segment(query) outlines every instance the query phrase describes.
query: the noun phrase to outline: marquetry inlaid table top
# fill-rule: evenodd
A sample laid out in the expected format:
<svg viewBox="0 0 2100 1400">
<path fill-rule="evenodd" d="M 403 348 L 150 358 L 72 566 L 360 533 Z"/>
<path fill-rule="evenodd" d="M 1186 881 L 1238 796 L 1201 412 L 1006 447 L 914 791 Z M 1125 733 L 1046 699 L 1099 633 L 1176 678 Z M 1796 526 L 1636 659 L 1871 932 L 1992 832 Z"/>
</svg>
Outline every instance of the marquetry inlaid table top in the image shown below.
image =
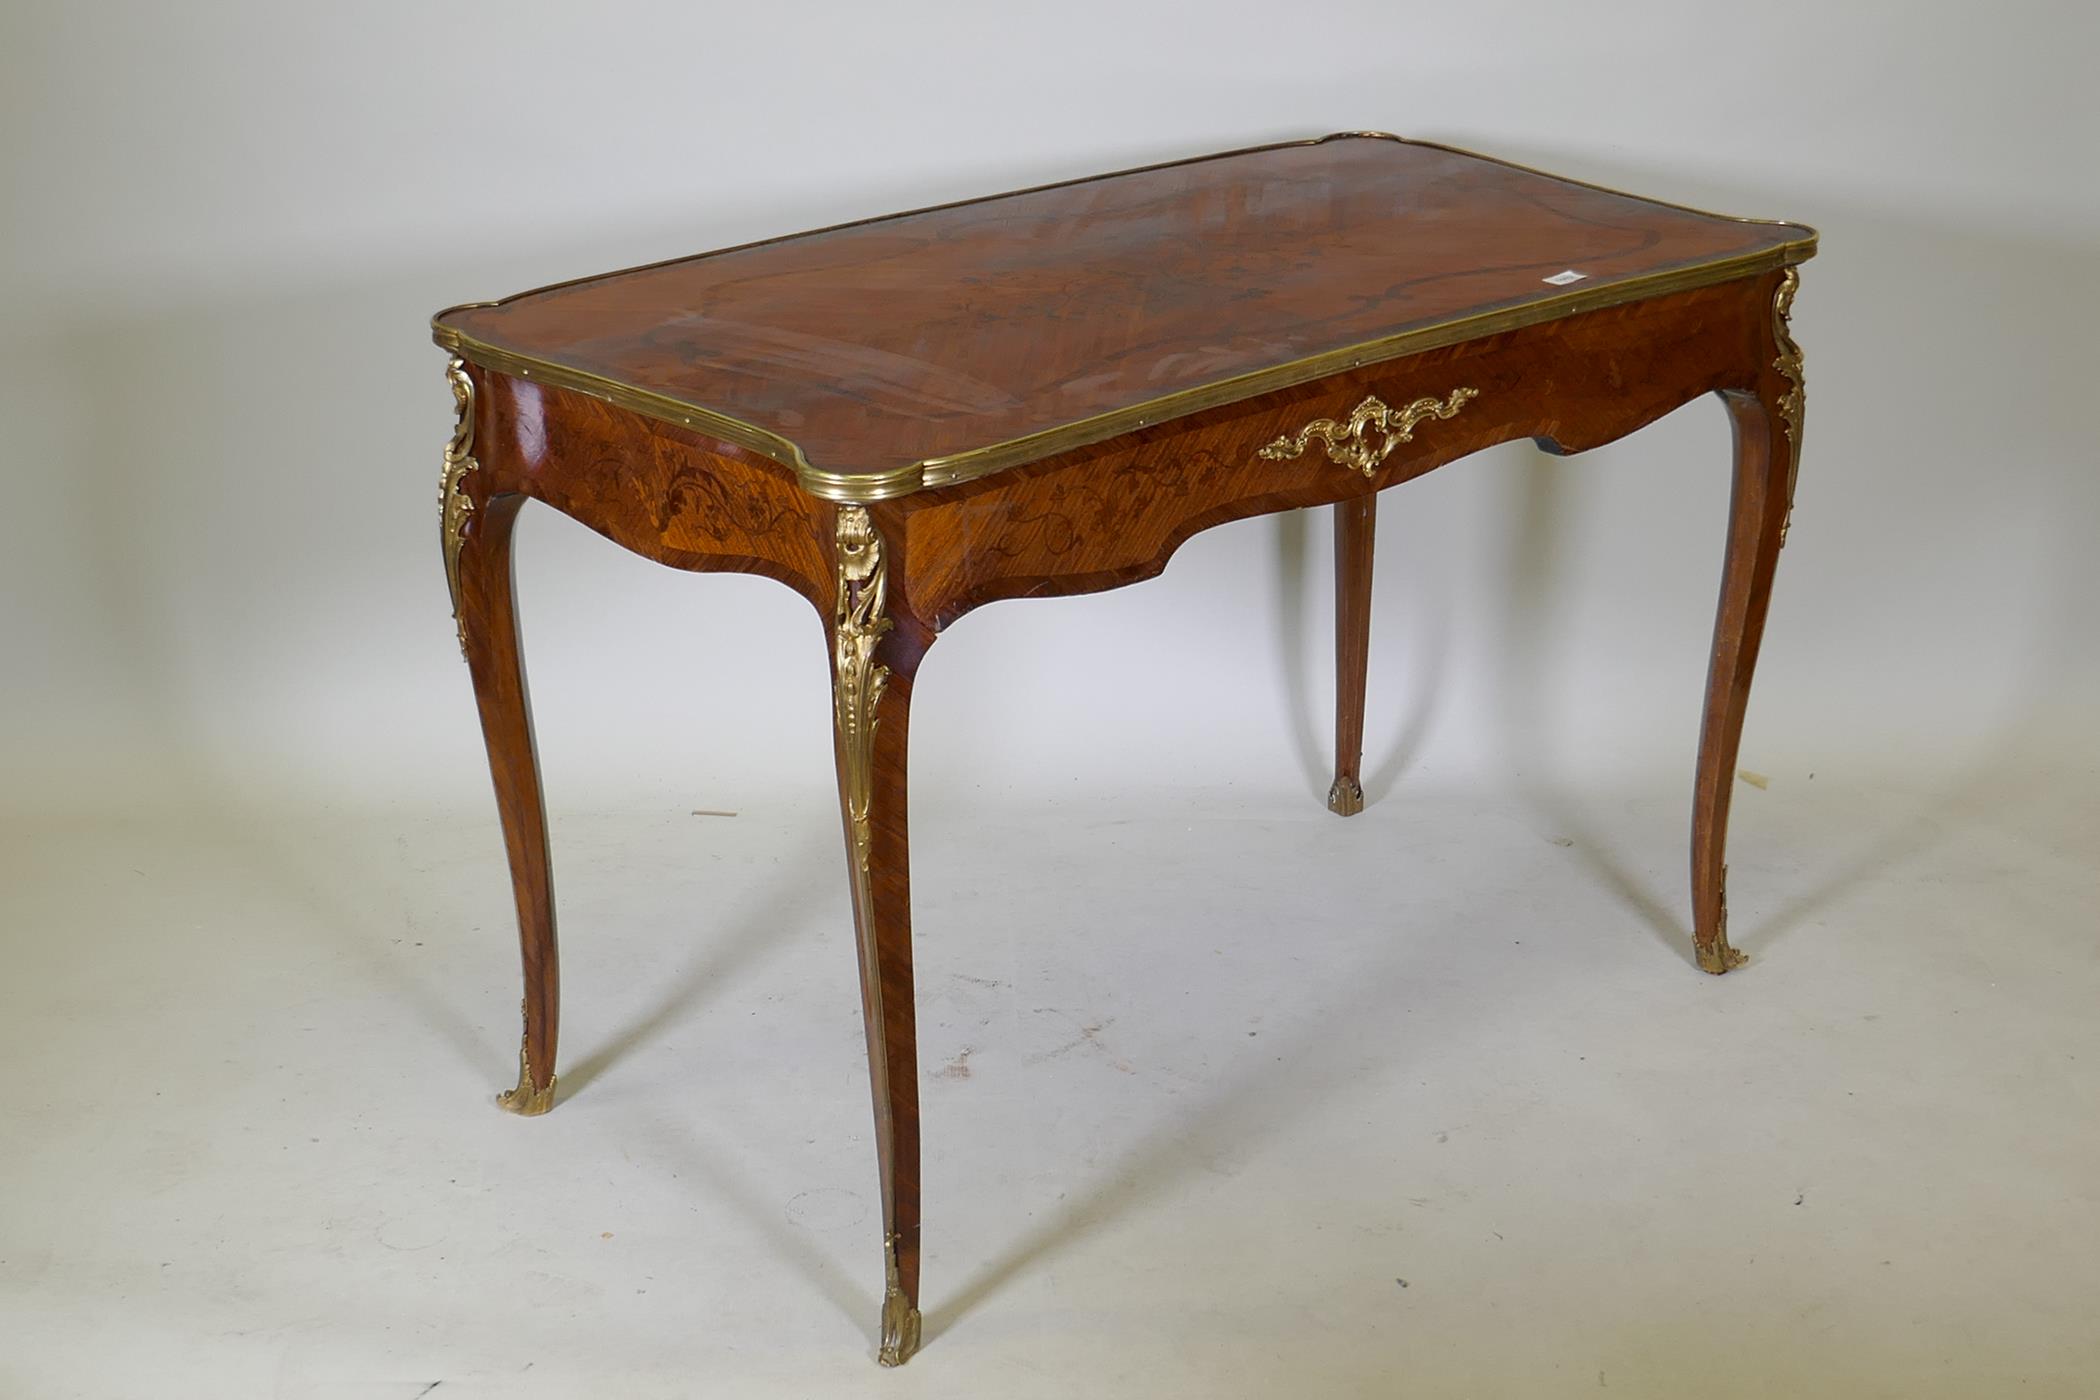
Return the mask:
<svg viewBox="0 0 2100 1400">
<path fill-rule="evenodd" d="M 518 1083 L 500 1102 L 529 1116 L 555 1105 L 560 998 L 551 857 L 520 643 L 512 560 L 515 519 L 528 501 L 556 508 L 634 552 L 682 570 L 756 573 L 785 583 L 814 606 L 830 656 L 832 731 L 874 1115 L 885 1274 L 877 1357 L 900 1364 L 920 1342 L 920 1150 L 907 795 L 911 700 L 923 658 L 955 618 L 999 600 L 1101 591 L 1154 576 L 1196 531 L 1280 510 L 1334 508 L 1337 710 L 1332 812 L 1359 814 L 1375 512 L 1379 493 L 1492 446 L 1526 438 L 1557 454 L 1583 453 L 1709 394 L 1721 402 L 1734 455 L 1717 612 L 1692 797 L 1690 875 L 1692 958 L 1715 974 L 1743 961 L 1727 936 L 1725 840 L 1734 764 L 1777 560 L 1791 517 L 1805 410 L 1805 360 L 1789 324 L 1812 229 L 1705 214 L 1430 144 L 1359 134 L 1251 149 L 892 216 L 599 276 L 441 313 L 434 322 L 457 412 L 440 484 L 442 552 L 460 644 L 472 677 L 512 874 L 525 992 Z M 737 1093 L 729 1075 L 702 1074 L 707 1093 Z M 733 679 L 737 658 L 715 656 L 710 670 Z"/>
<path fill-rule="evenodd" d="M 435 338 L 479 364 L 602 396 L 636 411 L 696 427 L 795 467 L 809 490 L 835 499 L 867 501 L 974 476 L 1176 415 L 1440 344 L 1800 261 L 1813 251 L 1814 231 L 1797 225 L 1726 218 L 1618 193 L 1431 144 L 1363 133 L 1234 152 L 901 214 L 599 276 L 439 314 Z"/>
</svg>

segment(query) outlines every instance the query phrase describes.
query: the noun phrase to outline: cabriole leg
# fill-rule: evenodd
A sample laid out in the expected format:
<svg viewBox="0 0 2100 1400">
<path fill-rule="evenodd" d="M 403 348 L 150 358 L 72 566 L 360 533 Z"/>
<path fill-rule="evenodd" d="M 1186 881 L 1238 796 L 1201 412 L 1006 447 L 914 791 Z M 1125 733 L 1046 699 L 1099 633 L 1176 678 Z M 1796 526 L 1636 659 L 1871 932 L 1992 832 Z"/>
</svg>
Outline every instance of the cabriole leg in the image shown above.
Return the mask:
<svg viewBox="0 0 2100 1400">
<path fill-rule="evenodd" d="M 1364 804 L 1360 773 L 1369 645 L 1376 504 L 1375 493 L 1336 503 L 1334 513 L 1337 600 L 1336 605 L 1336 773 L 1327 801 L 1330 810 L 1345 817 L 1360 812 Z"/>
<path fill-rule="evenodd" d="M 1700 968 L 1720 975 L 1745 960 L 1728 942 L 1725 848 L 1731 794 L 1752 676 L 1764 628 L 1776 565 L 1789 523 L 1803 412 L 1802 357 L 1786 326 L 1798 275 L 1788 268 L 1776 289 L 1773 320 L 1774 356 L 1757 392 L 1723 392 L 1733 431 L 1734 473 L 1727 547 L 1710 666 L 1695 788 L 1691 857 L 1695 947 Z"/>
<path fill-rule="evenodd" d="M 910 691 L 922 647 L 900 635 L 886 610 L 888 573 L 883 540 L 864 508 L 847 504 L 838 509 L 836 536 L 837 597 L 831 629 L 838 770 L 854 912 L 883 1211 L 886 1280 L 878 1358 L 886 1366 L 902 1365 L 919 1345 L 920 1208 L 918 1091 L 909 894 L 906 762 Z"/>
<path fill-rule="evenodd" d="M 553 1105 L 559 1006 L 558 959 L 545 814 L 515 612 L 512 564 L 513 526 L 525 497 L 511 493 L 474 501 L 474 391 L 464 366 L 456 359 L 448 370 L 459 412 L 441 489 L 444 548 L 460 643 L 470 668 L 493 779 L 514 889 L 523 969 L 523 1023 L 518 1084 L 497 1099 L 506 1110 L 525 1115 L 543 1114 Z"/>
</svg>

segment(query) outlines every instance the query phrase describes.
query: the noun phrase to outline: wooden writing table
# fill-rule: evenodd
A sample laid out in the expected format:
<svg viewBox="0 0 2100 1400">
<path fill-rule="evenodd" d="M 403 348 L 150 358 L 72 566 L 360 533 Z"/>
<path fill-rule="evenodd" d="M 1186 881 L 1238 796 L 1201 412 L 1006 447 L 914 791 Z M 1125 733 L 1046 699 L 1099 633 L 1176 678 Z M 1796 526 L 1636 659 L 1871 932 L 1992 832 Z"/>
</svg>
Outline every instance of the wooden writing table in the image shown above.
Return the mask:
<svg viewBox="0 0 2100 1400">
<path fill-rule="evenodd" d="M 832 651 L 836 755 L 873 1091 L 887 1270 L 878 1359 L 900 1364 L 919 1342 L 920 1154 L 908 868 L 906 752 L 913 677 L 941 629 L 996 599 L 1099 591 L 1154 576 L 1193 532 L 1249 516 L 1320 504 L 1335 506 L 1339 701 L 1333 811 L 1357 812 L 1376 492 L 1484 447 L 1525 436 L 1560 454 L 1608 443 L 1708 391 L 1720 395 L 1734 432 L 1734 485 L 1694 795 L 1690 870 L 1698 965 L 1719 974 L 1740 960 L 1726 939 L 1724 843 L 1731 777 L 1775 565 L 1787 528 L 1803 414 L 1802 354 L 1787 330 L 1799 264 L 1815 251 L 1810 228 L 1705 215 L 1429 144 L 1354 134 L 1229 153 L 849 225 L 559 285 L 435 317 L 458 410 L 441 487 L 444 555 L 461 644 L 472 670 L 515 887 L 526 986 L 520 1079 L 504 1106 L 533 1115 L 553 1104 L 559 986 L 549 853 L 512 593 L 511 528 L 526 499 L 542 500 L 641 555 L 687 570 L 763 573 L 805 595 L 822 616 Z"/>
</svg>

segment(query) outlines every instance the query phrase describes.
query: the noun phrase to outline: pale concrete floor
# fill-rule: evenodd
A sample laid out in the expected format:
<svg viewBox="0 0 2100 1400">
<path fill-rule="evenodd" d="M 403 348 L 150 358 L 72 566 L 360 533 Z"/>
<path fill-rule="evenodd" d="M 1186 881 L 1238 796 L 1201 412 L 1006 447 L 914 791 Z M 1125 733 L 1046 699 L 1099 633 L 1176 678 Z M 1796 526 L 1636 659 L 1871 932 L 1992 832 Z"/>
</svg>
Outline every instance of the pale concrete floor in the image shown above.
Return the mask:
<svg viewBox="0 0 2100 1400">
<path fill-rule="evenodd" d="M 212 815 L 1 830 L 0 1395 L 11 1397 L 1097 1396 L 2029 1396 L 2100 1394 L 2099 827 L 2087 774 L 2041 794 L 1861 795 L 1826 781 L 1739 792 L 1732 902 L 1750 966 L 1722 980 L 1696 974 L 1681 936 L 1683 796 L 1393 793 L 1344 823 L 1298 793 L 1193 792 L 1120 800 L 923 802 L 915 815 L 926 1146 L 926 1348 L 900 1373 L 871 1362 L 881 1263 L 856 996 L 835 816 L 818 793 L 714 818 L 665 807 L 555 821 L 567 969 L 562 1103 L 536 1121 L 492 1108 L 514 1065 L 517 991 L 505 882 L 490 813 Z"/>
</svg>

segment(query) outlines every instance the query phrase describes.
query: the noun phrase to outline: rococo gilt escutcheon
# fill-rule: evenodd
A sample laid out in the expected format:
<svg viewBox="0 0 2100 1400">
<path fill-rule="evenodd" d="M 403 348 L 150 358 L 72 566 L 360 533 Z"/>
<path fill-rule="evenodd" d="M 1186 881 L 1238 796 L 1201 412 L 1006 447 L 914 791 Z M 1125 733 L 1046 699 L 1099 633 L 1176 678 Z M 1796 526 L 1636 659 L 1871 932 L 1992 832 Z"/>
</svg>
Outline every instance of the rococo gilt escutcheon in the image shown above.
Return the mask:
<svg viewBox="0 0 2100 1400">
<path fill-rule="evenodd" d="M 446 578 L 481 721 L 515 897 L 525 998 L 518 1084 L 503 1105 L 533 1115 L 552 1104 L 560 1000 L 547 826 L 515 612 L 511 525 L 527 502 L 554 507 L 631 552 L 686 571 L 750 573 L 784 583 L 812 606 L 828 645 L 839 797 L 854 936 L 837 941 L 858 963 L 884 1255 L 875 1358 L 900 1365 L 921 1345 L 921 1159 L 905 742 L 924 655 L 958 618 L 994 602 L 1105 591 L 1156 576 L 1195 532 L 1281 510 L 1334 508 L 1337 707 L 1332 811 L 1358 814 L 1377 497 L 1501 443 L 1532 441 L 1569 456 L 1615 441 L 1700 396 L 1719 396 L 1734 456 L 1728 521 L 1685 521 L 1721 547 L 1720 587 L 1690 811 L 1690 936 L 1697 965 L 1719 974 L 1741 961 L 1727 940 L 1726 831 L 1745 708 L 1789 508 L 1802 430 L 1804 366 L 1789 321 L 1812 228 L 1703 213 L 1422 141 L 1349 132 L 1165 164 L 784 237 L 452 308 L 434 319 L 456 405 L 440 490 Z M 694 1113 L 737 1095 L 781 1092 L 772 1055 L 745 1057 L 743 1076 L 698 1074 Z M 1303 1344 L 1284 1314 L 1248 1316 L 1265 1349 Z M 734 681 L 739 658 L 716 651 L 708 671 Z M 1085 1349 L 1075 1322 L 1058 1349 Z"/>
<path fill-rule="evenodd" d="M 1442 399 L 1424 396 L 1395 411 L 1377 396 L 1367 397 L 1353 409 L 1344 422 L 1322 417 L 1304 425 L 1295 435 L 1283 435 L 1260 449 L 1259 456 L 1271 460 L 1289 460 L 1302 455 L 1313 438 L 1321 439 L 1329 459 L 1370 478 L 1399 445 L 1412 442 L 1417 424 L 1430 419 L 1450 420 L 1479 393 L 1476 389 L 1461 386 Z"/>
</svg>

